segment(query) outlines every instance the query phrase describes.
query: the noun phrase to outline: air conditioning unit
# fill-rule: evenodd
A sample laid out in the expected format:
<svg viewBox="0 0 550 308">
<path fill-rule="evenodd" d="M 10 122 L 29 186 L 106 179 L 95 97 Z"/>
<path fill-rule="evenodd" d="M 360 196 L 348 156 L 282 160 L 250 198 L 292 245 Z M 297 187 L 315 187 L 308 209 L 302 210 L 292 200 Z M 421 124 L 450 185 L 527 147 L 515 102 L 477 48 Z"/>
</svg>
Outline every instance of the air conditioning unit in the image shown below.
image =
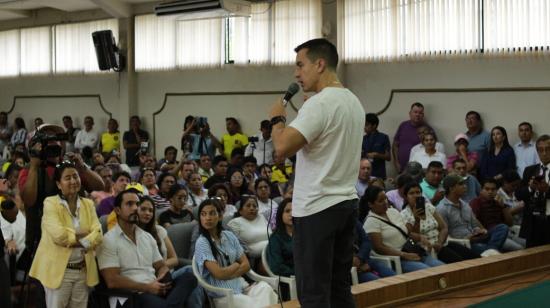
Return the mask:
<svg viewBox="0 0 550 308">
<path fill-rule="evenodd" d="M 250 1 L 242 0 L 180 0 L 161 3 L 155 7 L 155 13 L 157 16 L 172 15 L 179 15 L 178 18 L 180 20 L 216 18 L 228 17 L 245 16 L 249 17 L 251 13 Z"/>
</svg>

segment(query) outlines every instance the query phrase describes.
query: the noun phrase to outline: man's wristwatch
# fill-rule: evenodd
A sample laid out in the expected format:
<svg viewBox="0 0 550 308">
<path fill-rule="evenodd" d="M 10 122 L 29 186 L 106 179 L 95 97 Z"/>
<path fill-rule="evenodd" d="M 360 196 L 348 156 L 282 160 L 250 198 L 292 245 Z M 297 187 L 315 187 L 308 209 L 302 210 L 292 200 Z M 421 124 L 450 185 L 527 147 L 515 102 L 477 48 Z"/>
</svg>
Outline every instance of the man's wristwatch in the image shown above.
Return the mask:
<svg viewBox="0 0 550 308">
<path fill-rule="evenodd" d="M 276 116 L 272 118 L 271 118 L 270 122 L 271 126 L 273 126 L 281 122 L 284 124 L 286 123 L 286 118 L 283 116 Z"/>
</svg>

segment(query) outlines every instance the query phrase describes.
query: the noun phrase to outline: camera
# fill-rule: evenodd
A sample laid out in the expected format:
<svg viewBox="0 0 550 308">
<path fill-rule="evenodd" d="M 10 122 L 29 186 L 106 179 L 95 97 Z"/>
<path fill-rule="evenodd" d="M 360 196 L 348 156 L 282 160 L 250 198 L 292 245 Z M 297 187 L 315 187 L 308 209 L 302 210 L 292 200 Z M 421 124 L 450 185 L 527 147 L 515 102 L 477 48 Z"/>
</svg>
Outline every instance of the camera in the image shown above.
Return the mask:
<svg viewBox="0 0 550 308">
<path fill-rule="evenodd" d="M 42 151 L 38 152 L 31 149 L 29 152 L 31 157 L 38 157 L 44 159 L 50 157 L 57 157 L 61 155 L 62 151 L 62 147 L 56 144 L 52 145 L 47 145 L 51 141 L 66 141 L 69 139 L 67 133 L 50 133 L 42 130 L 38 130 L 34 135 L 29 142 L 29 147 L 37 143 L 41 143 L 42 147 Z"/>
<path fill-rule="evenodd" d="M 145 141 L 144 141 L 140 143 L 140 148 L 139 152 L 143 154 L 146 154 L 148 151 L 149 143 Z"/>
<path fill-rule="evenodd" d="M 248 142 L 251 143 L 257 142 L 259 141 L 259 137 L 248 137 Z"/>
</svg>

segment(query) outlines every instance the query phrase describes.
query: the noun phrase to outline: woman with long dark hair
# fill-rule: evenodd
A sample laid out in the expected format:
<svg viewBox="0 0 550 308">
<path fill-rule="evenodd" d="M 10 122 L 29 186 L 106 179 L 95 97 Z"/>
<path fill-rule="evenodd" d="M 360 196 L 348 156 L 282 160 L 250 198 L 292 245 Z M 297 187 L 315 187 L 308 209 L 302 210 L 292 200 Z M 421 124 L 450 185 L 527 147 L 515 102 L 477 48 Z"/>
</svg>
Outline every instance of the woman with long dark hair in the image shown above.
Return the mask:
<svg viewBox="0 0 550 308">
<path fill-rule="evenodd" d="M 170 269 L 172 269 L 178 266 L 178 258 L 172 243 L 167 233 L 166 229 L 156 224 L 155 217 L 156 207 L 153 199 L 148 196 L 141 196 L 139 205 L 138 206 L 138 226 L 145 231 L 152 235 L 156 242 L 160 253 L 165 261 L 166 266 Z"/>
<path fill-rule="evenodd" d="M 516 160 L 514 151 L 509 143 L 506 130 L 500 126 L 495 126 L 491 131 L 491 136 L 488 151 L 484 152 L 481 158 L 480 165 L 480 179 L 491 178 L 498 180 L 502 179 L 502 173 L 507 170 L 516 170 Z"/>
<path fill-rule="evenodd" d="M 233 169 L 228 175 L 229 181 L 228 186 L 230 189 L 229 204 L 236 204 L 240 199 L 242 194 L 249 194 L 248 188 L 248 184 L 245 178 L 242 170 L 238 169 Z"/>
<path fill-rule="evenodd" d="M 159 215 L 159 224 L 166 228 L 173 224 L 180 223 L 189 222 L 193 220 L 193 215 L 191 211 L 186 207 L 186 201 L 188 197 L 188 192 L 184 185 L 176 184 L 171 187 L 169 192 L 167 196 L 170 201 L 170 208 Z"/>
<path fill-rule="evenodd" d="M 24 144 L 26 139 L 27 133 L 26 126 L 24 120 L 20 117 L 16 117 L 14 121 L 14 131 L 11 137 L 10 144 L 13 149 L 16 145 L 20 144 Z"/>
<path fill-rule="evenodd" d="M 219 200 L 213 199 L 207 199 L 199 205 L 199 229 L 200 235 L 196 242 L 194 258 L 201 276 L 210 284 L 218 287 L 229 288 L 234 291 L 233 300 L 236 307 L 248 308 L 268 306 L 277 303 L 277 296 L 271 287 L 266 282 L 260 282 L 247 287 L 243 283 L 241 276 L 250 270 L 250 264 L 238 239 L 232 232 L 223 230 L 222 223 L 222 214 L 220 210 L 221 206 L 216 204 Z M 210 297 L 214 297 L 215 307 L 223 307 L 227 306 L 226 298 L 208 291 Z"/>
</svg>

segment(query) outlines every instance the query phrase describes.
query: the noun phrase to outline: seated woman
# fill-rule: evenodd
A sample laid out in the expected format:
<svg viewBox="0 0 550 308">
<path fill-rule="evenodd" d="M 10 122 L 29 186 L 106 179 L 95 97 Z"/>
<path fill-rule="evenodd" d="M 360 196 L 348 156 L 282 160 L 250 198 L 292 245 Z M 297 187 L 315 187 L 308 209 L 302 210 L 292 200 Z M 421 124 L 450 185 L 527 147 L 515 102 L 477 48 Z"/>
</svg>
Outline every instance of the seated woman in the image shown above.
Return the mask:
<svg viewBox="0 0 550 308">
<path fill-rule="evenodd" d="M 276 275 L 285 276 L 289 277 L 294 275 L 294 266 L 292 242 L 293 227 L 292 222 L 292 199 L 284 199 L 282 202 L 276 217 L 276 225 L 273 233 L 269 240 L 266 250 L 266 257 L 271 271 Z M 289 289 L 287 284 L 280 284 L 283 300 L 289 300 L 290 298 Z"/>
<path fill-rule="evenodd" d="M 266 178 L 270 183 L 270 189 L 271 193 L 270 198 L 274 199 L 281 196 L 284 192 L 282 191 L 280 185 L 279 187 L 278 182 L 273 182 L 272 177 L 273 172 L 271 166 L 267 164 L 261 164 L 258 169 L 260 176 Z"/>
<path fill-rule="evenodd" d="M 157 225 L 154 218 L 156 209 L 153 199 L 149 196 L 140 196 L 140 202 L 138 206 L 138 226 L 145 231 L 151 234 L 156 241 L 160 253 L 165 261 L 166 266 L 170 269 L 174 269 L 178 265 L 178 258 L 172 243 L 167 233 L 166 229 L 161 226 Z"/>
<path fill-rule="evenodd" d="M 359 281 L 361 283 L 378 279 L 382 277 L 387 277 L 396 275 L 396 273 L 381 261 L 377 260 L 372 260 L 370 256 L 372 244 L 361 223 L 357 220 L 356 227 L 356 231 L 354 239 L 354 249 L 353 266 L 356 267 Z"/>
<path fill-rule="evenodd" d="M 154 200 L 156 208 L 162 212 L 166 210 L 170 207 L 170 202 L 167 196 L 169 192 L 171 187 L 177 182 L 175 176 L 169 173 L 162 173 L 158 176 L 157 183 L 158 191 L 156 195 L 151 195 L 151 198 Z M 158 211 L 156 215 L 161 215 Z"/>
<path fill-rule="evenodd" d="M 195 252 L 194 256 L 200 275 L 210 284 L 218 287 L 229 288 L 234 291 L 233 301 L 236 307 L 250 308 L 255 307 L 264 307 L 277 303 L 277 296 L 273 289 L 266 282 L 260 282 L 246 287 L 241 276 L 250 270 L 250 266 L 247 257 L 236 236 L 230 232 L 223 230 L 221 223 L 222 214 L 219 210 L 221 206 L 215 204 L 219 202 L 214 199 L 207 199 L 200 204 L 199 209 L 199 216 L 200 222 L 199 226 L 200 234 L 195 246 Z M 214 302 L 217 307 L 226 307 L 228 304 L 225 297 L 220 298 L 219 294 L 208 292 L 210 297 L 214 297 Z"/>
<path fill-rule="evenodd" d="M 227 183 L 230 191 L 228 203 L 235 204 L 240 200 L 242 194 L 249 194 L 248 188 L 248 184 L 241 169 L 234 169 L 228 174 L 229 178 L 229 183 Z"/>
<path fill-rule="evenodd" d="M 416 161 L 422 165 L 423 169 L 427 169 L 428 166 L 431 161 L 440 161 L 445 167 L 446 163 L 446 157 L 444 153 L 437 151 L 435 144 L 437 140 L 434 133 L 428 132 L 423 135 L 422 140 L 422 144 L 425 148 L 416 152 L 411 155 L 409 161 Z"/>
<path fill-rule="evenodd" d="M 38 279 L 44 287 L 46 303 L 48 307 L 87 307 L 89 288 L 97 284 L 99 280 L 95 254 L 95 248 L 101 244 L 103 238 L 99 221 L 96 214 L 95 207 L 92 200 L 80 197 L 81 181 L 75 165 L 71 162 L 65 161 L 56 166 L 54 178 L 59 191 L 58 195 L 47 197 L 44 201 L 44 211 L 42 219 L 42 235 L 28 276 Z"/>
<path fill-rule="evenodd" d="M 401 215 L 396 209 L 388 208 L 387 198 L 384 191 L 377 187 L 370 187 L 365 191 L 366 201 L 368 202 L 370 210 L 365 221 L 364 228 L 368 235 L 376 252 L 383 255 L 400 256 L 401 260 L 402 269 L 405 273 L 440 265 L 444 264 L 428 254 L 420 255 L 418 253 L 404 252 L 402 250 L 407 240 L 403 233 L 407 234 L 411 238 L 426 245 L 430 245 L 424 236 L 417 233 L 413 233 L 409 232 Z M 390 223 L 396 226 L 389 225 Z"/>
<path fill-rule="evenodd" d="M 154 169 L 152 168 L 142 168 L 140 172 L 139 179 L 139 181 L 145 189 L 146 193 L 146 195 L 157 195 L 159 190 L 156 184 L 156 174 Z"/>
<path fill-rule="evenodd" d="M 277 211 L 278 204 L 270 198 L 271 192 L 270 183 L 267 178 L 259 177 L 255 182 L 254 186 L 258 204 L 258 211 L 269 223 L 271 228 L 274 229 L 275 227 L 275 219 Z"/>
<path fill-rule="evenodd" d="M 193 172 L 189 177 L 189 183 L 187 183 L 189 190 L 189 196 L 185 204 L 190 208 L 197 207 L 200 203 L 208 198 L 207 194 L 207 190 L 203 187 L 202 176 L 197 172 Z"/>
<path fill-rule="evenodd" d="M 446 223 L 437 211 L 433 205 L 424 199 L 420 185 L 414 182 L 412 182 L 404 186 L 405 203 L 401 214 L 408 230 L 412 233 L 416 233 L 426 237 L 429 243 L 428 247 L 433 248 L 437 254 L 438 259 L 446 263 L 452 263 L 470 259 L 478 258 L 480 256 L 469 249 L 457 243 L 450 242 L 445 245 L 447 239 L 448 231 Z M 425 202 L 424 207 L 418 206 L 417 202 Z"/>
<path fill-rule="evenodd" d="M 250 257 L 257 258 L 261 257 L 262 250 L 267 246 L 268 240 L 268 232 L 271 233 L 268 227 L 268 223 L 264 217 L 258 213 L 258 207 L 256 199 L 254 196 L 245 195 L 241 199 L 239 208 L 235 218 L 228 222 L 228 226 L 248 248 L 247 252 Z"/>
<path fill-rule="evenodd" d="M 403 207 L 404 201 L 404 197 L 403 190 L 404 186 L 410 182 L 414 181 L 410 175 L 404 173 L 399 175 L 396 180 L 396 184 L 397 188 L 389 191 L 386 194 L 391 206 L 392 206 L 399 211 L 401 211 Z"/>
<path fill-rule="evenodd" d="M 233 217 L 237 211 L 236 207 L 231 204 L 227 204 L 229 194 L 229 190 L 225 184 L 218 183 L 213 185 L 208 191 L 208 198 L 219 198 L 220 204 L 222 207 L 223 218 L 229 217 Z"/>
<path fill-rule="evenodd" d="M 167 195 L 169 199 L 171 204 L 169 209 L 160 214 L 159 219 L 159 224 L 166 228 L 173 224 L 180 223 L 189 222 L 193 220 L 193 216 L 191 211 L 185 206 L 188 195 L 187 189 L 182 185 L 178 184 L 174 184 Z"/>
</svg>

